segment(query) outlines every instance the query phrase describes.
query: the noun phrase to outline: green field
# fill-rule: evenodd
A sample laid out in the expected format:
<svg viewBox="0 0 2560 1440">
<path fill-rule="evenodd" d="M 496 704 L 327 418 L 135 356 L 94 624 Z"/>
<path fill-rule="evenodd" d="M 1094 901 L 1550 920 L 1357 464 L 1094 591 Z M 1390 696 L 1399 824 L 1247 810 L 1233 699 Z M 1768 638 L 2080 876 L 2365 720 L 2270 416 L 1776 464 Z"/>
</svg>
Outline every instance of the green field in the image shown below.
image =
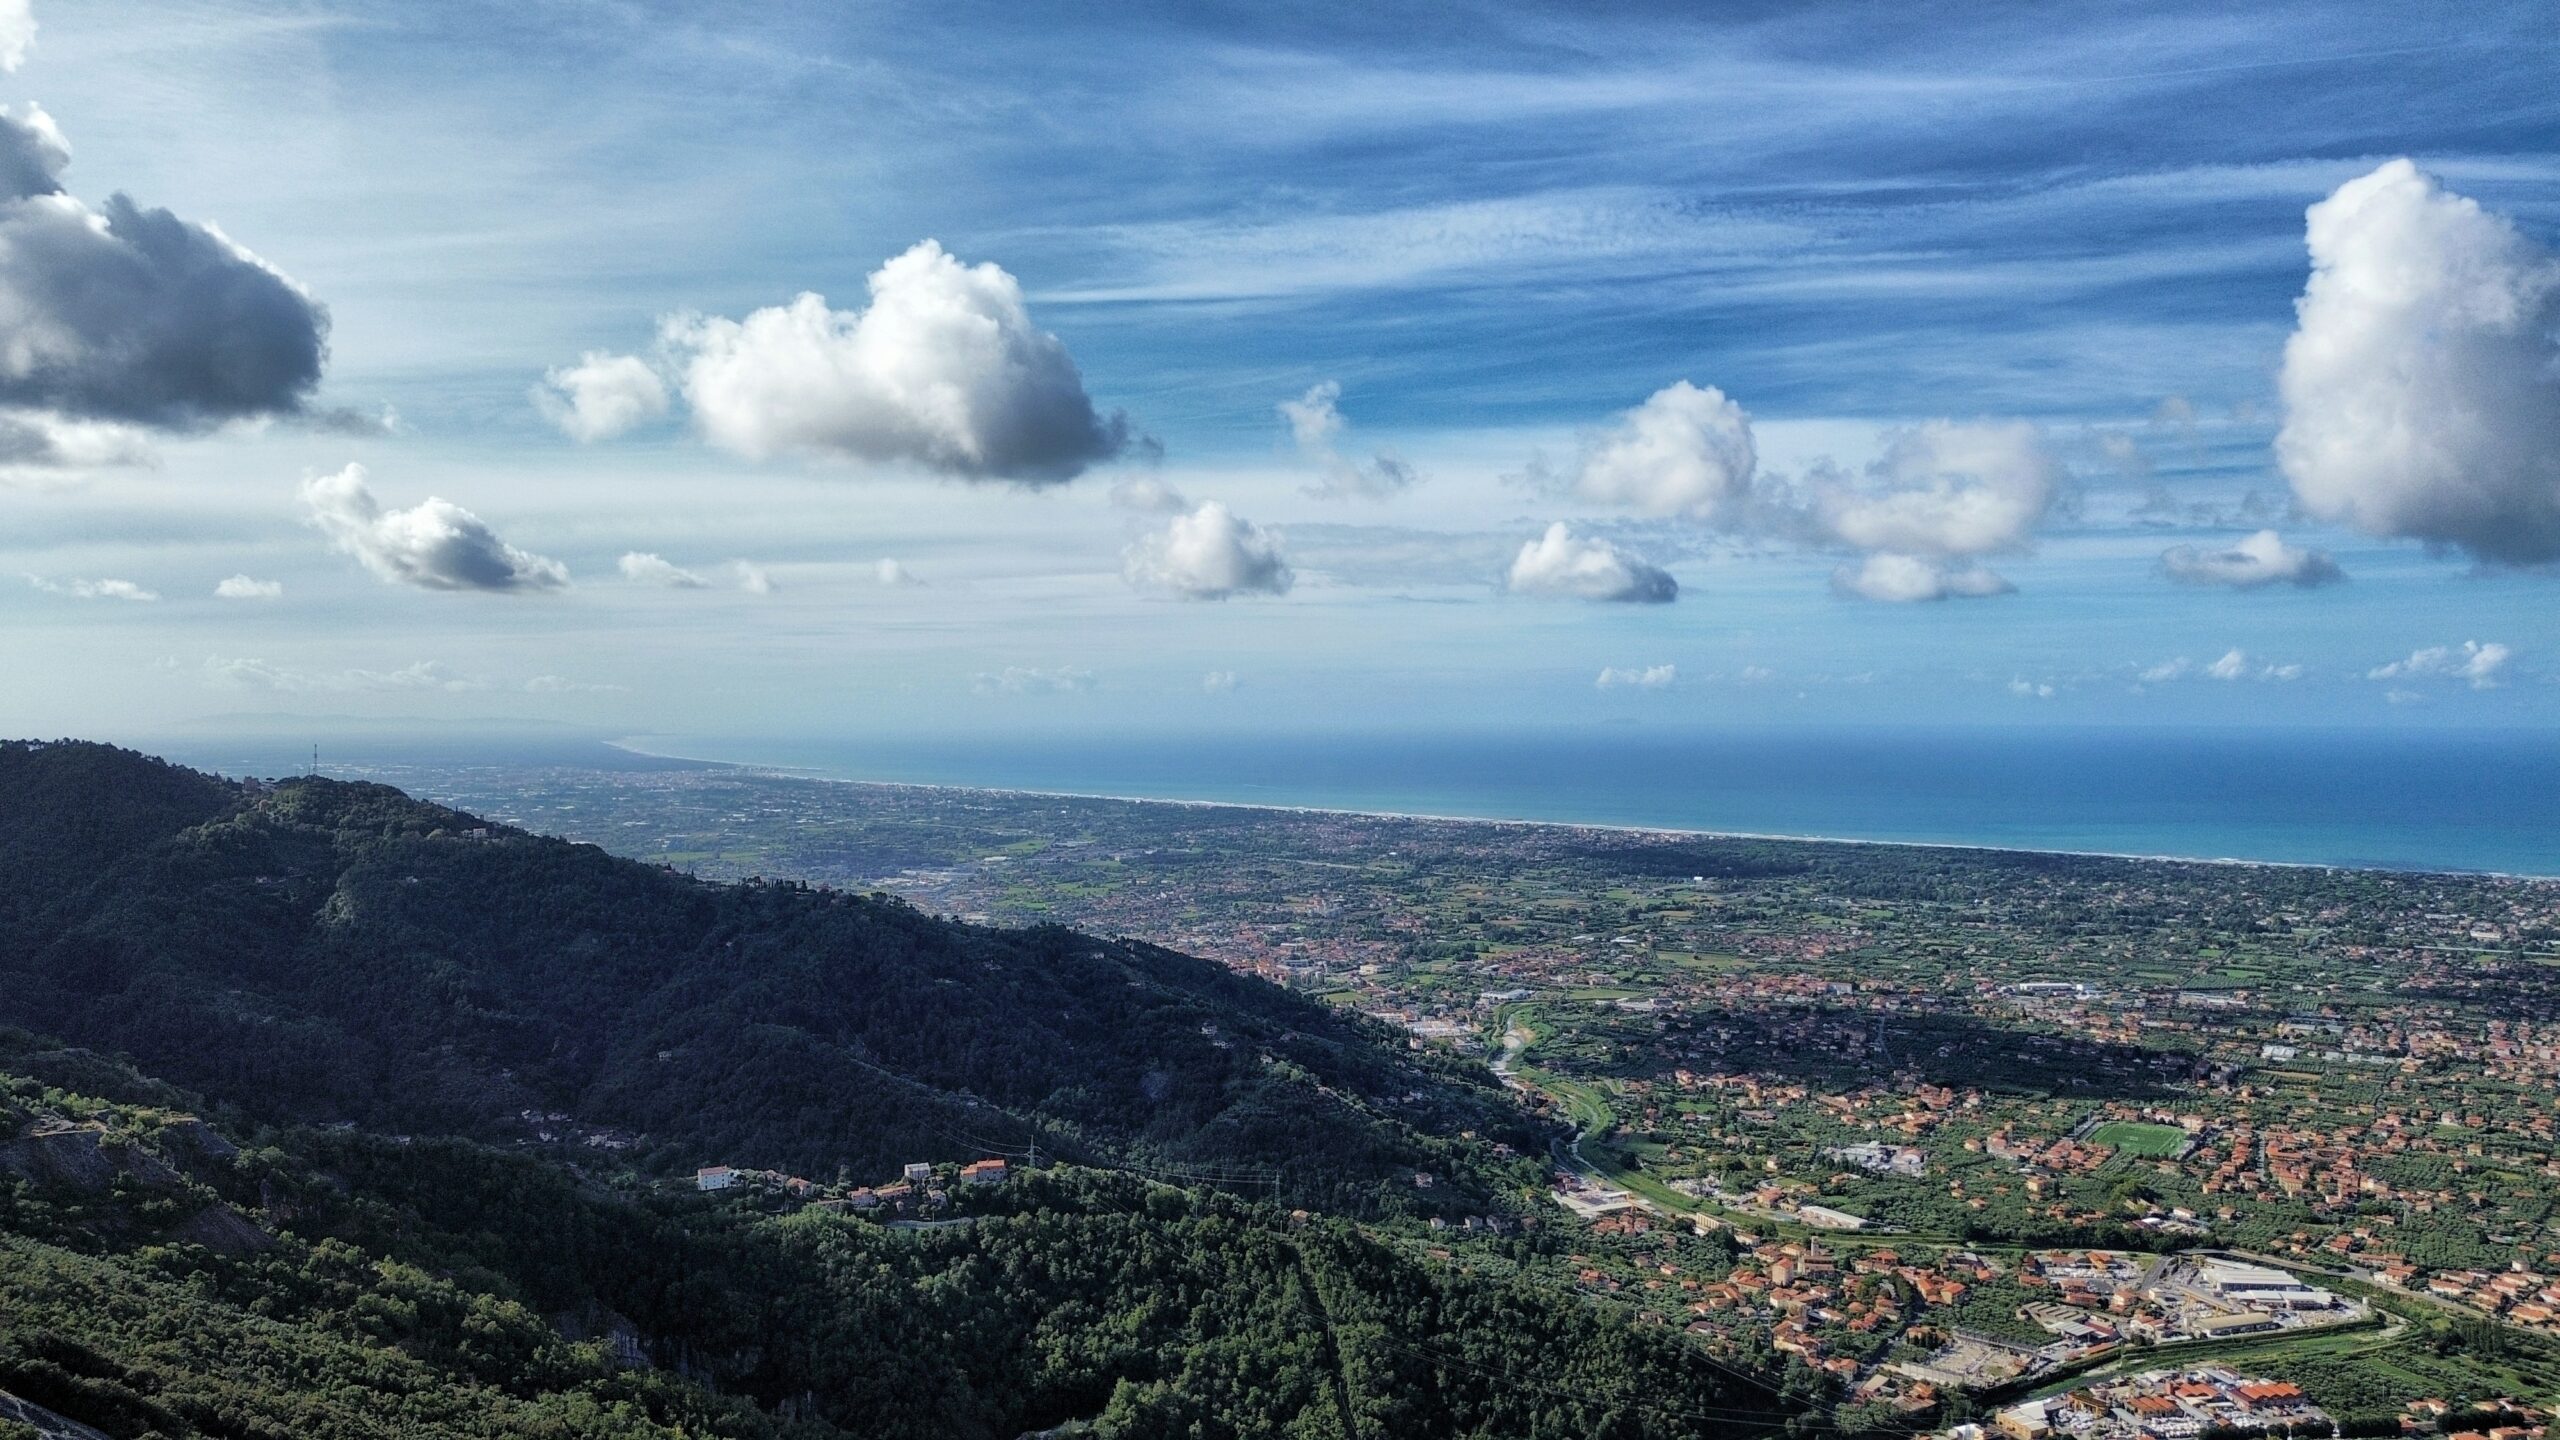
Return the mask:
<svg viewBox="0 0 2560 1440">
<path fill-rule="evenodd" d="M 2140 1122 L 2111 1122 L 2098 1127 L 2090 1136 L 2091 1144 L 2112 1146 L 2133 1156 L 2149 1158 L 2166 1157 L 2176 1154 L 2186 1141 L 2185 1132 L 2178 1127 Z"/>
</svg>

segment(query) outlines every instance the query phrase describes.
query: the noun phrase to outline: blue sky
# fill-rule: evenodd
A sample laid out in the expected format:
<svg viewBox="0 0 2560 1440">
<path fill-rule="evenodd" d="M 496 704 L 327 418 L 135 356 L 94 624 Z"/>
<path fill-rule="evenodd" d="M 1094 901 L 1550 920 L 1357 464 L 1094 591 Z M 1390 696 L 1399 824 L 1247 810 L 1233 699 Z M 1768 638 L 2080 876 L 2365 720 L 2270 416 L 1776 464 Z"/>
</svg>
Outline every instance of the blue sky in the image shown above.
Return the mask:
<svg viewBox="0 0 2560 1440">
<path fill-rule="evenodd" d="M 1028 23 L 1017 6 L 35 3 L 33 35 L 0 98 L 39 106 L 69 151 L 59 187 L 100 212 L 117 192 L 226 237 L 327 312 L 326 369 L 237 413 L 143 414 L 104 381 L 17 391 L 53 452 L 0 478 L 0 729 L 136 733 L 235 712 L 530 718 L 697 734 L 1638 722 L 2541 725 L 2560 718 L 2559 580 L 2533 527 L 2554 510 L 2549 251 L 2560 242 L 2560 24 L 2546 4 L 2439 7 L 1945 5 L 1081 7 Z M 2522 332 L 2444 337 L 2456 298 L 2358 310 L 2352 280 L 2414 266 L 2522 297 Z M 2424 176 L 2385 185 L 2343 237 L 2328 328 L 2306 315 L 2306 209 L 2404 155 Z M 934 328 L 951 303 L 994 318 L 1008 369 Z M 924 318 L 855 335 L 875 271 Z M 37 277 L 0 268 L 17 309 L 77 329 Z M 2411 454 L 2357 428 L 2376 412 L 2419 416 Z M 530 393 L 591 354 L 630 366 L 555 385 L 548 413 Z M 947 381 L 979 407 L 955 422 L 916 397 Z M 1570 549 L 1522 554 L 1561 521 Z M 860 351 L 859 384 L 821 363 Z"/>
</svg>

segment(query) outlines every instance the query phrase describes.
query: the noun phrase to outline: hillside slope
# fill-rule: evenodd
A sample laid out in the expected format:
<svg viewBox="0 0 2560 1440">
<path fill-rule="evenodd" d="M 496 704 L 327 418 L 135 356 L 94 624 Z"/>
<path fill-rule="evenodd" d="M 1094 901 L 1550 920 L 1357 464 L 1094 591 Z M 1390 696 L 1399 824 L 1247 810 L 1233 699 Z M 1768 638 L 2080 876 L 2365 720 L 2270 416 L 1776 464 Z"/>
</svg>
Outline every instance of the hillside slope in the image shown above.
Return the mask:
<svg viewBox="0 0 2560 1440">
<path fill-rule="evenodd" d="M 1371 1023 L 1189 956 L 1052 928 L 1007 933 L 934 919 L 896 901 L 779 884 L 716 885 L 482 821 L 372 785 L 309 778 L 264 785 L 223 782 L 108 747 L 69 743 L 0 745 L 0 1022 L 132 1057 L 155 1074 L 267 1121 L 359 1123 L 378 1131 L 507 1139 L 538 1130 L 587 1136 L 664 1170 L 724 1161 L 829 1176 L 887 1174 L 898 1162 L 1040 1145 L 1050 1153 L 1259 1179 L 1297 1203 L 1349 1207 L 1486 1206 L 1536 1174 L 1455 1137 L 1469 1131 L 1537 1154 L 1541 1140 L 1482 1077 L 1417 1053 Z M 1458 1181 L 1420 1195 L 1415 1169 Z"/>
<path fill-rule="evenodd" d="M 831 1440 L 847 1436 L 1302 1437 L 1307 1440 L 1458 1436 L 1671 1440 L 1770 1433 L 1778 1398 L 1672 1332 L 1550 1290 L 1470 1272 L 1509 1263 L 1493 1248 L 1452 1264 L 1370 1229 L 1094 1170 L 1050 1169 L 964 1197 L 965 1218 L 921 1231 L 780 1203 L 772 1192 L 718 1196 L 585 1174 L 555 1158 L 452 1140 L 393 1141 L 350 1129 L 229 1135 L 183 1109 L 191 1097 L 100 1057 L 0 1029 L 0 1436 L 26 1440 L 11 1416 L 59 1417 L 121 1440 L 276 1440 L 515 1436 L 568 1440 Z"/>
</svg>

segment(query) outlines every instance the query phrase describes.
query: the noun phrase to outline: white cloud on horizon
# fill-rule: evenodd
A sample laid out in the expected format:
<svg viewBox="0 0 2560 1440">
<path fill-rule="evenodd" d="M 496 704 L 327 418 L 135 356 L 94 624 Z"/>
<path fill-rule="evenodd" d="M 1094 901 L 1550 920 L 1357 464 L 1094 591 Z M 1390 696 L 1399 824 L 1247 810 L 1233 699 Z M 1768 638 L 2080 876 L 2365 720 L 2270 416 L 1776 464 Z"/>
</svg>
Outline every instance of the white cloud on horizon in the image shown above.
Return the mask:
<svg viewBox="0 0 2560 1440">
<path fill-rule="evenodd" d="M 1075 667 L 1054 668 L 1009 666 L 999 671 L 979 673 L 973 677 L 972 690 L 979 694 L 1000 694 L 1071 693 L 1089 690 L 1094 687 L 1096 677 L 1092 671 Z"/>
<path fill-rule="evenodd" d="M 2496 689 L 2502 682 L 2501 675 L 2512 658 L 2512 649 L 2505 643 L 2466 641 L 2459 647 L 2440 645 L 2419 649 L 2404 659 L 2370 669 L 2367 678 L 2375 680 L 2430 678 L 2460 679 L 2476 690 Z"/>
<path fill-rule="evenodd" d="M 2278 585 L 2312 588 L 2345 580 L 2345 573 L 2326 551 L 2286 544 L 2274 529 L 2256 531 L 2225 549 L 2208 551 L 2192 545 L 2173 546 L 2161 555 L 2161 567 L 2170 578 L 2185 584 L 2246 590 Z"/>
<path fill-rule="evenodd" d="M 1603 602 L 1652 604 L 1673 602 L 1679 594 L 1678 582 L 1669 572 L 1603 538 L 1575 538 L 1566 522 L 1556 521 L 1540 537 L 1524 543 L 1511 564 L 1505 582 L 1511 592 L 1531 596 Z"/>
<path fill-rule="evenodd" d="M 1636 668 L 1606 667 L 1599 672 L 1595 685 L 1599 689 L 1629 688 L 1647 691 L 1658 691 L 1671 687 L 1677 680 L 1676 665 L 1666 663 Z"/>
<path fill-rule="evenodd" d="M 279 598 L 283 593 L 283 585 L 280 581 L 260 580 L 241 572 L 216 583 L 213 593 L 216 598 L 231 600 L 262 600 Z"/>
<path fill-rule="evenodd" d="M 34 588 L 49 593 L 80 599 L 107 599 L 131 602 L 153 602 L 161 598 L 157 593 L 129 580 L 109 578 L 57 581 L 31 574 L 26 577 Z"/>
<path fill-rule="evenodd" d="M 1922 603 L 1961 598 L 1984 598 L 2015 593 L 2015 585 L 1977 562 L 1957 565 L 1906 554 L 1880 553 L 1867 555 L 1858 565 L 1835 568 L 1830 581 L 1836 595 L 1885 603 Z"/>
<path fill-rule="evenodd" d="M 652 552 L 627 552 L 619 559 L 617 567 L 624 580 L 635 583 L 678 589 L 708 589 L 708 583 L 702 576 L 682 568 Z"/>
</svg>

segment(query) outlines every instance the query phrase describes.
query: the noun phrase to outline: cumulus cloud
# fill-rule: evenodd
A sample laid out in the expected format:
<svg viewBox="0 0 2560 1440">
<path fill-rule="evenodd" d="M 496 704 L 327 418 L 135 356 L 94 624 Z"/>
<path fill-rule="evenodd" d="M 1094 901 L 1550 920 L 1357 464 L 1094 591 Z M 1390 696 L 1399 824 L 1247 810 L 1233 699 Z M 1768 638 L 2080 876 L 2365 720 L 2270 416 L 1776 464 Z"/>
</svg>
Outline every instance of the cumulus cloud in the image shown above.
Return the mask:
<svg viewBox="0 0 2560 1440">
<path fill-rule="evenodd" d="M 1129 445 L 1126 417 L 1098 413 L 1064 344 L 1031 323 L 1017 279 L 994 264 L 965 265 L 928 239 L 885 263 L 868 278 L 869 305 L 857 311 L 834 310 L 815 292 L 738 318 L 674 316 L 661 326 L 661 349 L 699 428 L 713 444 L 753 459 L 789 453 L 911 465 L 944 476 L 1040 483 L 1062 482 Z"/>
<path fill-rule="evenodd" d="M 1144 514 L 1179 514 L 1191 509 L 1191 503 L 1179 490 L 1154 477 L 1139 476 L 1117 482 L 1109 492 L 1110 503 L 1118 508 Z"/>
<path fill-rule="evenodd" d="M 1238 673 L 1231 670 L 1212 670 L 1203 675 L 1202 688 L 1205 693 L 1216 694 L 1230 693 L 1236 689 L 1239 683 Z"/>
<path fill-rule="evenodd" d="M 708 587 L 708 582 L 696 573 L 686 570 L 653 553 L 629 551 L 619 559 L 618 568 L 622 576 L 630 582 L 680 589 L 700 589 Z"/>
<path fill-rule="evenodd" d="M 2560 261 L 2517 229 L 2401 158 L 2347 183 L 2307 212 L 2311 271 L 2278 377 L 2286 414 L 2275 445 L 2280 466 L 2306 513 L 2377 534 L 2459 547 L 2485 561 L 2523 565 L 2560 560 Z"/>
<path fill-rule="evenodd" d="M 1505 581 L 1509 590 L 1526 595 L 1605 602 L 1668 603 L 1678 598 L 1678 581 L 1665 570 L 1601 538 L 1577 538 L 1564 521 L 1552 523 L 1542 537 L 1524 543 L 1513 561 Z"/>
<path fill-rule="evenodd" d="M 765 567 L 744 561 L 737 561 L 732 563 L 740 589 L 753 594 L 763 595 L 772 593 L 776 587 Z"/>
<path fill-rule="evenodd" d="M 72 420 L 109 422 L 190 432 L 237 420 L 305 413 L 325 360 L 328 313 L 300 287 L 216 230 L 115 194 L 97 211 L 65 192 L 59 178 L 71 155 L 62 133 L 40 108 L 0 114 L 0 337 L 0 406 Z M 5 21 L 0 21 L 0 56 L 6 53 Z"/>
<path fill-rule="evenodd" d="M 973 678 L 972 689 L 981 694 L 1016 694 L 1077 692 L 1091 689 L 1095 678 L 1092 671 L 1079 668 L 1007 667 L 1000 671 L 978 673 Z"/>
<path fill-rule="evenodd" d="M 1979 598 L 2014 593 L 2013 583 L 1978 563 L 1954 564 L 1907 554 L 1879 553 L 1866 556 L 1859 564 L 1835 568 L 1830 581 L 1835 594 L 1885 603 L 1917 603 L 1959 598 Z"/>
<path fill-rule="evenodd" d="M 885 587 L 898 587 L 921 586 L 924 581 L 900 561 L 894 558 L 883 558 L 875 564 L 874 573 L 877 583 Z"/>
<path fill-rule="evenodd" d="M 2143 684 L 2168 683 L 2193 676 L 2226 682 L 2249 680 L 2282 682 L 2300 679 L 2307 669 L 2299 663 L 2270 663 L 2260 661 L 2241 648 L 2233 647 L 2216 659 L 2201 666 L 2183 656 L 2143 667 L 2137 674 Z"/>
<path fill-rule="evenodd" d="M 519 593 L 558 590 L 568 583 L 567 571 L 559 562 L 509 546 L 468 510 L 434 496 L 406 510 L 384 510 L 366 486 L 364 467 L 352 463 L 339 472 L 306 480 L 302 492 L 311 519 L 341 551 L 353 556 L 383 580 L 432 590 Z"/>
<path fill-rule="evenodd" d="M 283 592 L 283 585 L 277 581 L 256 579 L 244 573 L 234 575 L 218 582 L 213 591 L 215 598 L 235 600 L 258 600 L 279 598 Z"/>
<path fill-rule="evenodd" d="M 539 412 L 567 435 L 583 443 L 612 438 L 665 413 L 670 402 L 664 381 L 647 362 L 637 357 L 590 350 L 576 365 L 552 368 L 529 394 Z"/>
<path fill-rule="evenodd" d="M 1649 691 L 1656 691 L 1668 688 L 1676 682 L 1676 666 L 1667 663 L 1636 668 L 1607 667 L 1600 671 L 1596 681 L 1596 688 L 1604 689 L 1627 688 Z"/>
<path fill-rule="evenodd" d="M 2437 646 L 2423 648 L 2402 659 L 2369 670 L 2368 678 L 2378 680 L 2409 678 L 2451 678 L 2466 681 L 2473 689 L 2491 689 L 2502 683 L 2500 677 L 2512 656 L 2511 648 L 2504 643 L 2467 641 L 2459 647 Z"/>
<path fill-rule="evenodd" d="M 32 13 L 32 0 L 0 0 L 0 72 L 14 72 L 22 65 L 34 41 L 37 25 Z"/>
<path fill-rule="evenodd" d="M 1338 408 L 1342 386 L 1329 379 L 1312 386 L 1299 399 L 1279 402 L 1276 410 L 1288 423 L 1295 443 L 1301 454 L 1318 466 L 1323 479 L 1308 492 L 1319 496 L 1383 498 L 1409 488 L 1418 478 L 1412 467 L 1391 452 L 1380 450 L 1365 464 L 1341 455 L 1337 442 L 1348 425 Z"/>
<path fill-rule="evenodd" d="M 1241 594 L 1286 594 L 1295 579 L 1279 548 L 1277 535 L 1234 514 L 1222 502 L 1208 501 L 1137 541 L 1125 551 L 1125 575 L 1132 586 L 1164 590 L 1186 599 L 1215 600 Z"/>
<path fill-rule="evenodd" d="M 2030 681 L 2022 677 L 2013 677 L 2007 687 L 2010 694 L 2017 697 L 2042 700 L 2053 698 L 2057 689 L 2049 682 Z"/>
<path fill-rule="evenodd" d="M 2192 545 L 2171 546 L 2161 557 L 2162 568 L 2170 578 L 2185 584 L 2222 586 L 2237 589 L 2253 589 L 2276 585 L 2310 588 L 2345 580 L 2345 574 L 2328 552 L 2286 544 L 2275 530 L 2260 530 L 2225 549 L 2208 551 Z"/>
<path fill-rule="evenodd" d="M 1707 523 L 1736 524 L 1746 515 L 1758 456 L 1748 414 L 1718 388 L 1700 388 L 1683 379 L 1657 392 L 1619 417 L 1616 427 L 1587 445 L 1577 465 L 1570 488 L 1580 499 L 1660 517 L 1678 516 Z"/>
<path fill-rule="evenodd" d="M 136 602 L 151 602 L 161 598 L 158 594 L 132 581 L 120 579 L 74 579 L 60 582 L 30 574 L 27 579 L 35 588 L 50 593 L 81 599 L 107 599 Z"/>
<path fill-rule="evenodd" d="M 2038 427 L 2023 421 L 1949 422 L 1941 420 L 1896 432 L 1861 486 L 1832 476 L 1817 482 L 1815 508 L 1823 527 L 1838 541 L 1859 550 L 1946 559 L 2010 552 L 2024 548 L 2056 499 L 2064 471 Z"/>
</svg>

